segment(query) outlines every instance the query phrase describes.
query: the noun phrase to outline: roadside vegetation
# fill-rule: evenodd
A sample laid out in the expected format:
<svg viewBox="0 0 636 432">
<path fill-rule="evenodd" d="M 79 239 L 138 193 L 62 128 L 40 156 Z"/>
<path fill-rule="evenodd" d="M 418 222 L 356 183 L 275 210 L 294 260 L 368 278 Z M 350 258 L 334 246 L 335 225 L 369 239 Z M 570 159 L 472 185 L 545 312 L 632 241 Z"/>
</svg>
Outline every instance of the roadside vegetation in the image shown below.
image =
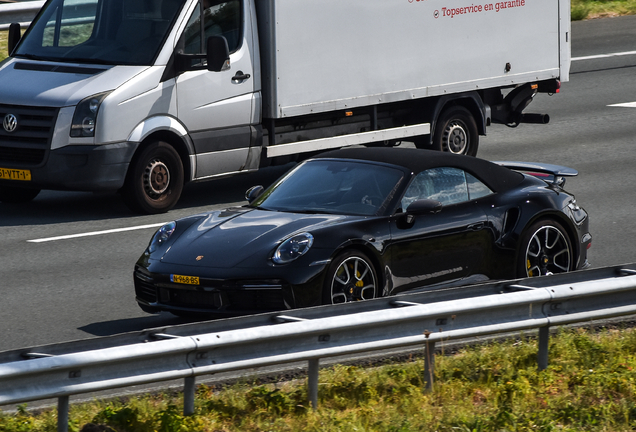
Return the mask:
<svg viewBox="0 0 636 432">
<path fill-rule="evenodd" d="M 0 61 L 4 60 L 7 56 L 8 33 L 7 31 L 0 31 Z"/>
<path fill-rule="evenodd" d="M 303 431 L 329 432 L 356 431 L 440 431 L 480 432 L 487 431 L 569 431 L 607 432 L 630 431 L 636 429 L 636 329 L 595 329 L 562 330 L 550 339 L 550 365 L 546 371 L 537 371 L 537 344 L 534 338 L 522 337 L 516 340 L 486 343 L 436 357 L 436 381 L 432 392 L 423 391 L 423 360 L 418 358 L 399 364 L 387 364 L 371 368 L 340 365 L 320 371 L 319 409 L 314 411 L 307 405 L 306 380 L 262 384 L 255 379 L 217 389 L 200 384 L 196 398 L 195 415 L 187 417 L 182 416 L 182 395 L 175 393 L 71 405 L 69 431 L 78 431 L 90 423 L 119 432 L 158 432 Z M 0 414 L 0 432 L 52 432 L 56 430 L 56 409 L 31 414 L 24 405 L 16 414 Z"/>
<path fill-rule="evenodd" d="M 571 0 L 571 17 L 573 21 L 595 18 L 612 17 L 624 15 L 631 15 L 636 14 L 636 0 Z"/>
<path fill-rule="evenodd" d="M 631 15 L 636 14 L 636 0 L 571 0 L 571 16 L 573 21 L 595 18 L 608 17 L 612 17 L 624 15 Z M 4 60 L 7 56 L 7 31 L 0 31 L 0 61 Z"/>
</svg>

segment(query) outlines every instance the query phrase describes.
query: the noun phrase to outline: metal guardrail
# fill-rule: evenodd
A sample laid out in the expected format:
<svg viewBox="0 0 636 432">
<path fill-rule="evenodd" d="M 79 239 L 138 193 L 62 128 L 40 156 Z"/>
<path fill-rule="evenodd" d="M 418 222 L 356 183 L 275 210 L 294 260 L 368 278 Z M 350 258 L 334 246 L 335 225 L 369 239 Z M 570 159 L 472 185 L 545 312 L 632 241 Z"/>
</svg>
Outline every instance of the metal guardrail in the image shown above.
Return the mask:
<svg viewBox="0 0 636 432">
<path fill-rule="evenodd" d="M 184 414 L 191 414 L 194 410 L 195 378 L 201 375 L 307 360 L 309 396 L 313 407 L 317 406 L 319 361 L 323 358 L 407 346 L 425 346 L 429 382 L 432 386 L 434 348 L 437 342 L 533 329 L 539 329 L 538 368 L 547 368 L 549 330 L 550 326 L 584 322 L 636 313 L 636 264 L 544 277 L 409 294 L 343 305 L 312 308 L 149 330 L 143 332 L 0 353 L 0 405 L 19 403 L 53 397 L 58 399 L 58 431 L 67 431 L 69 395 L 184 378 Z"/>
<path fill-rule="evenodd" d="M 15 22 L 20 23 L 23 28 L 26 28 L 37 14 L 46 1 L 30 1 L 28 2 L 24 2 L 5 4 L 0 4 L 0 31 L 4 31 L 9 29 L 10 24 Z"/>
</svg>

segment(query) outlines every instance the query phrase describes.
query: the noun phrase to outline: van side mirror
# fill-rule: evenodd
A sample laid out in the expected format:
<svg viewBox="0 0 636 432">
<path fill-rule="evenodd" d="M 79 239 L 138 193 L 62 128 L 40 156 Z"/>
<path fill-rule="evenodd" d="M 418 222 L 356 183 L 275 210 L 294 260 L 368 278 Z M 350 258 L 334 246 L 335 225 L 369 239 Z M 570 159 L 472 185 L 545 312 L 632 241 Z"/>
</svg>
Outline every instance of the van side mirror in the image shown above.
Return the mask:
<svg viewBox="0 0 636 432">
<path fill-rule="evenodd" d="M 435 200 L 427 199 L 421 199 L 413 202 L 407 207 L 406 212 L 406 222 L 411 225 L 416 215 L 427 214 L 435 214 L 441 211 L 443 206 L 441 202 Z"/>
<path fill-rule="evenodd" d="M 212 36 L 207 39 L 207 67 L 209 71 L 218 72 L 229 69 L 230 64 L 229 47 L 226 38 L 222 36 Z"/>
<path fill-rule="evenodd" d="M 8 37 L 8 54 L 10 57 L 15 48 L 18 44 L 21 38 L 21 27 L 19 23 L 12 23 L 9 28 Z"/>
<path fill-rule="evenodd" d="M 248 202 L 248 203 L 252 203 L 255 200 L 262 194 L 264 190 L 263 186 L 257 185 L 259 186 L 254 186 L 248 189 L 245 194 L 245 197 Z"/>
</svg>

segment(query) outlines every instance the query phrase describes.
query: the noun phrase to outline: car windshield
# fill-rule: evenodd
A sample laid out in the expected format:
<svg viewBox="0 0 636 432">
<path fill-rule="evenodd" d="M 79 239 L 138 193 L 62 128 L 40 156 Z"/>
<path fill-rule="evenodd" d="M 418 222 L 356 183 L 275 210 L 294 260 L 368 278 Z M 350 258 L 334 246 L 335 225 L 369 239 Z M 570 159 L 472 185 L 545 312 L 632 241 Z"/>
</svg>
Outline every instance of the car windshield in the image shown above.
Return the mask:
<svg viewBox="0 0 636 432">
<path fill-rule="evenodd" d="M 383 213 L 405 174 L 401 170 L 382 165 L 346 160 L 312 160 L 302 164 L 271 187 L 250 205 L 262 209 L 280 211 L 310 213 L 323 213 L 357 215 L 375 215 Z"/>
<path fill-rule="evenodd" d="M 54 61 L 125 65 L 151 65 L 159 50 L 177 14 L 186 0 L 54 0 L 45 4 L 37 20 L 31 25 L 14 54 L 17 57 Z"/>
</svg>

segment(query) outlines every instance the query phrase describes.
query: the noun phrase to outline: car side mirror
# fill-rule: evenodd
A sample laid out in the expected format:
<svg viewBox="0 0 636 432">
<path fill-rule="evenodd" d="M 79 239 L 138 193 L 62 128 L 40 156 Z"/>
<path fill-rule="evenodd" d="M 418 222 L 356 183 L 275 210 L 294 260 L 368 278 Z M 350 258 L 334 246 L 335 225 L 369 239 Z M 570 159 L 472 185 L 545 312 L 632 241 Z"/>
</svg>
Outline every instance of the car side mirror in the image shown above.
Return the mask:
<svg viewBox="0 0 636 432">
<path fill-rule="evenodd" d="M 230 60 L 228 44 L 226 38 L 222 36 L 212 36 L 207 39 L 207 67 L 209 71 L 218 72 L 229 69 L 230 65 Z"/>
<path fill-rule="evenodd" d="M 441 211 L 443 206 L 441 202 L 435 200 L 427 199 L 421 199 L 413 202 L 407 207 L 406 212 L 406 221 L 408 224 L 412 223 L 416 215 L 427 214 L 435 214 Z"/>
<path fill-rule="evenodd" d="M 255 200 L 262 194 L 264 190 L 263 186 L 257 185 L 259 186 L 254 186 L 248 189 L 245 194 L 245 199 L 249 202 L 247 203 L 251 203 Z"/>
<path fill-rule="evenodd" d="M 18 44 L 21 38 L 21 27 L 19 23 L 12 23 L 9 28 L 8 37 L 8 54 L 10 57 L 15 48 Z"/>
</svg>

